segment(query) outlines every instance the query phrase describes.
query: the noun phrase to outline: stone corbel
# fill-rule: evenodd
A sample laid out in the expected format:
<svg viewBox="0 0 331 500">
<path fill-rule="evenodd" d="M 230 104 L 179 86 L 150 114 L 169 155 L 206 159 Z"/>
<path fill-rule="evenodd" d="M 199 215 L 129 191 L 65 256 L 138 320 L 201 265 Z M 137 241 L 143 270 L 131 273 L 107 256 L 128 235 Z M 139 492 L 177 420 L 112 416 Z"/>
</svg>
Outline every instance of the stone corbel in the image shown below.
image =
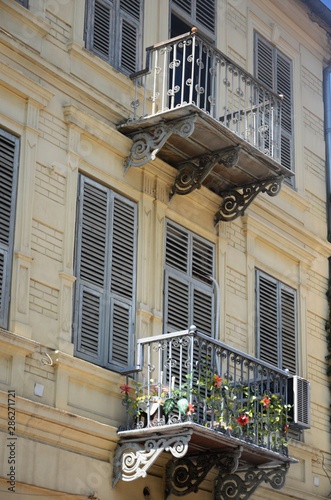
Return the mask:
<svg viewBox="0 0 331 500">
<path fill-rule="evenodd" d="M 284 178 L 283 176 L 279 176 L 279 177 L 258 182 L 256 182 L 240 188 L 224 191 L 219 193 L 223 200 L 219 210 L 215 215 L 214 221 L 216 226 L 221 221 L 231 221 L 244 214 L 245 210 L 256 197 L 260 193 L 266 192 L 269 196 L 276 196 L 279 192 L 281 188 L 281 184 Z"/>
<path fill-rule="evenodd" d="M 139 167 L 144 165 L 151 160 L 154 160 L 158 151 L 162 148 L 172 134 L 177 134 L 184 138 L 188 137 L 193 133 L 196 119 L 196 115 L 193 115 L 179 121 L 164 123 L 164 122 L 152 127 L 147 128 L 142 131 L 131 136 L 133 142 L 130 153 L 125 162 L 124 168 L 126 173 L 131 166 L 135 167 Z"/>
<path fill-rule="evenodd" d="M 228 168 L 232 168 L 236 166 L 239 160 L 240 152 L 240 147 L 236 146 L 237 147 L 228 147 L 214 153 L 204 155 L 198 158 L 194 158 L 193 160 L 184 162 L 183 164 L 179 166 L 179 170 L 173 186 L 170 193 L 170 198 L 175 194 L 179 194 L 184 195 L 188 194 L 194 190 L 200 188 L 203 181 L 213 169 L 216 164 L 221 164 Z"/>
</svg>

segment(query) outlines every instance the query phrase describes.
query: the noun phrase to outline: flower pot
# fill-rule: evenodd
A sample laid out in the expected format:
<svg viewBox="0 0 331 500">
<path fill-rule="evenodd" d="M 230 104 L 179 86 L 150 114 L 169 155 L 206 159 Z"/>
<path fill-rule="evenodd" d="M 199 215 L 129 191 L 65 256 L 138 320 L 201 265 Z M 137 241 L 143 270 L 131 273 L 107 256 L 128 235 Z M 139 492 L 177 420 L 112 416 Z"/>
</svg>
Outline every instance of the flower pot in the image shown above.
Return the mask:
<svg viewBox="0 0 331 500">
<path fill-rule="evenodd" d="M 187 399 L 186 398 L 182 398 L 177 401 L 177 406 L 180 413 L 181 414 L 186 414 L 188 407 L 189 403 Z"/>
</svg>

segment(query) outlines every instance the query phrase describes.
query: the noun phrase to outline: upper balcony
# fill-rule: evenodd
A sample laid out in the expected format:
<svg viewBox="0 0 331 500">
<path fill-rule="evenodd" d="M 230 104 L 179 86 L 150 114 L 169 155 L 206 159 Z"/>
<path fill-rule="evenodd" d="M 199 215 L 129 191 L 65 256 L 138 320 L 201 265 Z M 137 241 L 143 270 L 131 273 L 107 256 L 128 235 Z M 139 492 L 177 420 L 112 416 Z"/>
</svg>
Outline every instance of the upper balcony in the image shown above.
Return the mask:
<svg viewBox="0 0 331 500">
<path fill-rule="evenodd" d="M 283 486 L 288 465 L 297 461 L 289 458 L 287 448 L 287 431 L 291 420 L 290 416 L 288 373 L 247 355 L 196 331 L 194 326 L 189 330 L 142 339 L 137 341 L 137 370 L 120 389 L 127 412 L 126 425 L 118 431 L 120 439 L 114 461 L 114 485 L 120 479 L 127 481 L 146 476 L 148 469 L 155 463 L 162 452 L 170 451 L 175 458 L 169 462 L 166 468 L 166 492 L 181 496 L 196 490 L 211 470 L 216 467 L 220 471 L 215 484 L 215 499 L 240 498 L 236 496 L 223 496 L 229 487 L 233 491 L 246 491 L 245 500 L 263 480 L 277 489 Z M 239 478 L 244 473 L 244 479 Z"/>
<path fill-rule="evenodd" d="M 281 165 L 281 119 L 282 97 L 275 94 L 204 39 L 193 28 L 191 32 L 148 48 L 146 69 L 131 76 L 135 81 L 135 95 L 133 103 L 133 118 L 118 126 L 119 131 L 133 139 L 133 143 L 130 154 L 125 163 L 125 169 L 141 166 L 158 156 L 179 170 L 169 195 L 187 194 L 203 185 L 221 196 L 222 200 L 219 211 L 215 215 L 215 224 L 222 220 L 232 220 L 243 213 L 246 208 L 260 191 L 273 196 L 279 192 L 282 180 L 294 174 Z"/>
</svg>

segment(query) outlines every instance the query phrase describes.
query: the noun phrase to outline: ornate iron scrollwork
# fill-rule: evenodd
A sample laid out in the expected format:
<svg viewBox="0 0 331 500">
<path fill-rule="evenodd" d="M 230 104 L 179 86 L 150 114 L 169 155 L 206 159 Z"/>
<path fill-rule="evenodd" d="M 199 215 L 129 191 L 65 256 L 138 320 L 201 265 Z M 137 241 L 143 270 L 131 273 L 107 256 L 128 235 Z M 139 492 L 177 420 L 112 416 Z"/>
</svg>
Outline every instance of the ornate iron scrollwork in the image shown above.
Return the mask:
<svg viewBox="0 0 331 500">
<path fill-rule="evenodd" d="M 172 134 L 177 134 L 184 138 L 189 137 L 193 132 L 196 119 L 196 114 L 189 117 L 175 122 L 166 123 L 162 123 L 135 134 L 131 137 L 133 142 L 129 156 L 127 157 L 124 165 L 125 173 L 131 166 L 136 167 L 142 166 L 151 160 L 154 160 L 158 151 L 162 148 Z"/>
<path fill-rule="evenodd" d="M 221 221 L 231 221 L 243 214 L 246 209 L 259 193 L 264 193 L 265 192 L 270 196 L 274 196 L 278 194 L 281 188 L 281 184 L 283 180 L 284 176 L 279 176 L 279 177 L 263 181 L 253 183 L 242 188 L 225 191 L 219 194 L 224 198 L 219 210 L 215 216 L 215 226 Z"/>
<path fill-rule="evenodd" d="M 225 451 L 221 453 L 213 453 L 200 455 L 196 457 L 186 457 L 175 460 L 171 460 L 167 463 L 166 470 L 166 497 L 171 494 L 179 496 L 183 496 L 192 492 L 197 492 L 199 486 L 209 472 L 215 467 L 220 468 L 228 474 L 236 471 L 238 467 L 240 458 L 242 451 L 242 446 L 233 451 Z"/>
<path fill-rule="evenodd" d="M 178 173 L 170 193 L 170 198 L 175 194 L 179 194 L 184 195 L 188 194 L 194 190 L 200 188 L 203 181 L 212 170 L 217 163 L 223 164 L 226 168 L 233 168 L 238 163 L 240 152 L 240 147 L 230 147 L 214 153 L 204 155 L 191 161 L 188 161 L 180 165 Z"/>
<path fill-rule="evenodd" d="M 266 469 L 255 468 L 246 472 L 243 479 L 238 474 L 228 473 L 221 470 L 215 481 L 214 496 L 214 500 L 248 500 L 254 492 L 263 481 L 270 484 L 275 489 L 280 489 L 284 486 L 285 478 L 288 468 L 288 464 L 285 465 Z"/>
<path fill-rule="evenodd" d="M 173 456 L 177 458 L 184 457 L 188 449 L 188 444 L 191 438 L 192 429 L 184 429 L 183 432 L 178 432 L 175 434 L 162 437 L 158 435 L 154 435 L 149 438 L 144 437 L 133 439 L 129 442 L 119 443 L 115 452 L 113 470 L 113 488 L 120 479 L 127 481 L 132 481 L 140 477 L 145 477 L 149 468 L 150 468 L 162 452 L 166 451 L 170 451 Z"/>
</svg>

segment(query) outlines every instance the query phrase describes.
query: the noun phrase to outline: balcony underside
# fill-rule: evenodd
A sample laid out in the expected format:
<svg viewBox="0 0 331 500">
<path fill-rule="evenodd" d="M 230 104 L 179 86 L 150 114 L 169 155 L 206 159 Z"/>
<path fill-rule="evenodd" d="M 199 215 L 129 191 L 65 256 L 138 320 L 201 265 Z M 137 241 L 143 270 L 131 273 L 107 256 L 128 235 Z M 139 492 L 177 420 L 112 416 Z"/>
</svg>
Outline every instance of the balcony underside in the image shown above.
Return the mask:
<svg viewBox="0 0 331 500">
<path fill-rule="evenodd" d="M 157 156 L 177 169 L 178 173 L 169 194 L 170 198 L 176 194 L 187 194 L 203 185 L 220 196 L 222 201 L 219 211 L 215 215 L 215 224 L 222 220 L 232 220 L 241 215 L 258 193 L 266 192 L 273 197 L 279 192 L 283 179 L 294 175 L 289 170 L 223 125 L 222 121 L 217 120 L 193 104 L 187 104 L 171 110 L 120 125 L 118 130 L 132 139 L 133 143 L 130 154 L 126 161 L 125 168 L 140 167 Z"/>
<path fill-rule="evenodd" d="M 214 486 L 214 500 L 221 500 L 229 498 L 248 499 L 262 482 L 268 482 L 275 490 L 283 487 L 289 465 L 297 461 L 281 454 L 268 450 L 234 437 L 216 431 L 192 422 L 184 422 L 173 425 L 163 425 L 152 428 L 138 429 L 118 432 L 120 439 L 115 456 L 113 485 L 115 486 L 118 480 L 130 481 L 146 476 L 149 469 L 165 451 L 170 452 L 174 457 L 167 463 L 166 470 L 165 497 L 171 494 L 181 496 L 198 491 L 200 485 L 206 477 L 214 468 L 218 470 Z"/>
</svg>

